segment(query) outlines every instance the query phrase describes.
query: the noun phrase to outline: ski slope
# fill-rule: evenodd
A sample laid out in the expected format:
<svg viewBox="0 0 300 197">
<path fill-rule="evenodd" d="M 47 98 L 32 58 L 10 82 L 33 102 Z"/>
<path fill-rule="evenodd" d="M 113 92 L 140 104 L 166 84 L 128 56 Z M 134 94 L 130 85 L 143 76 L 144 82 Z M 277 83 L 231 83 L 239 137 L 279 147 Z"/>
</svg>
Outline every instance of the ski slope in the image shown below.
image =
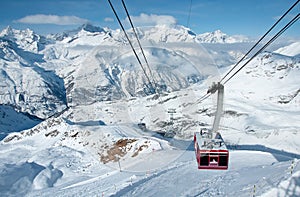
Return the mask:
<svg viewBox="0 0 300 197">
<path fill-rule="evenodd" d="M 144 155 L 148 159 L 142 159 L 133 166 L 127 166 L 125 162 L 121 161 L 120 166 L 113 164 L 105 165 L 97 160 L 89 148 L 85 150 L 78 145 L 77 150 L 69 150 L 71 147 L 64 146 L 55 149 L 53 148 L 44 150 L 35 154 L 39 159 L 40 164 L 33 162 L 37 158 L 24 159 L 29 156 L 25 154 L 29 149 L 34 149 L 34 145 L 26 145 L 22 143 L 15 143 L 11 151 L 15 153 L 14 158 L 18 155 L 23 156 L 24 160 L 13 166 L 5 165 L 1 173 L 2 177 L 5 177 L 7 188 L 11 185 L 10 190 L 14 195 L 39 196 L 139 196 L 241 196 L 263 195 L 270 196 L 267 194 L 278 195 L 295 196 L 299 195 L 300 190 L 298 182 L 300 169 L 299 160 L 282 153 L 267 152 L 252 150 L 230 150 L 230 162 L 229 169 L 225 171 L 220 171 L 198 170 L 194 155 L 193 146 L 188 146 L 185 151 L 177 148 L 164 150 L 153 151 Z M 127 133 L 136 132 L 126 130 Z M 4 176 L 3 170 L 8 174 Z M 46 143 L 45 147 L 51 145 Z M 169 156 L 173 154 L 175 157 Z M 42 171 L 37 174 L 40 169 Z M 22 183 L 18 185 L 18 181 Z M 293 165 L 293 172 L 291 168 Z"/>
<path fill-rule="evenodd" d="M 196 123 L 209 123 L 204 127 L 209 127 L 213 119 L 204 113 L 192 113 L 196 108 L 190 98 L 198 98 L 204 91 L 198 86 L 192 91 L 190 89 L 165 95 L 159 100 L 152 100 L 148 97 L 136 99 L 102 103 L 85 106 L 79 106 L 66 112 L 61 117 L 49 119 L 31 129 L 18 133 L 12 133 L 2 141 L 0 147 L 1 173 L 0 192 L 5 196 L 13 195 L 22 196 L 144 196 L 272 196 L 296 196 L 300 195 L 299 174 L 300 169 L 298 149 L 300 145 L 298 140 L 299 134 L 297 126 L 280 128 L 280 124 L 277 125 L 278 131 L 272 129 L 261 131 L 242 131 L 240 125 L 259 125 L 254 119 L 250 124 L 245 115 L 240 116 L 225 114 L 221 131 L 230 151 L 230 158 L 229 169 L 225 171 L 198 170 L 193 147 L 192 134 L 200 128 L 197 124 L 184 133 L 185 137 L 165 138 L 158 132 L 160 128 L 154 123 L 168 121 L 169 116 L 162 112 L 171 107 L 177 108 L 180 113 L 176 115 L 177 124 L 185 123 L 188 119 L 182 118 L 189 114 L 202 120 Z M 101 159 L 101 155 L 105 155 L 119 140 L 127 140 L 127 145 L 120 147 L 126 153 L 118 158 L 118 153 L 111 161 L 104 163 Z M 249 113 L 253 108 L 252 103 L 246 104 L 241 100 L 240 106 L 235 100 L 236 110 L 240 113 Z M 149 130 L 143 131 L 134 124 L 125 122 L 139 122 L 139 118 L 144 116 L 147 122 L 154 122 L 146 126 Z M 206 106 L 212 105 L 210 100 L 206 100 Z M 232 124 L 232 120 L 238 121 L 238 125 Z M 184 110 L 180 111 L 180 106 L 185 106 Z M 230 101 L 226 105 L 232 107 Z M 263 115 L 256 116 L 262 119 Z M 243 110 L 238 108 L 243 105 Z M 259 114 L 264 112 L 258 110 Z"/>
</svg>

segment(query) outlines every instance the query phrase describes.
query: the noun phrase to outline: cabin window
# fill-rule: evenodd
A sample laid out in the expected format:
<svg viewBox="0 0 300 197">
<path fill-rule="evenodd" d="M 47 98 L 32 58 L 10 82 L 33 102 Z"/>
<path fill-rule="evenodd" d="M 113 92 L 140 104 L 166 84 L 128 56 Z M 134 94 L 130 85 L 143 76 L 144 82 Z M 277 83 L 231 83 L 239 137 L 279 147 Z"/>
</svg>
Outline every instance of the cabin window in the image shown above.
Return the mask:
<svg viewBox="0 0 300 197">
<path fill-rule="evenodd" d="M 218 162 L 218 156 L 210 156 L 210 162 L 214 162 L 212 163 Z"/>
<path fill-rule="evenodd" d="M 228 164 L 228 155 L 226 154 L 220 154 L 219 159 L 219 166 L 227 166 Z"/>
<path fill-rule="evenodd" d="M 205 153 L 203 154 L 202 152 L 200 155 L 200 166 L 208 166 L 209 162 L 209 155 Z"/>
</svg>

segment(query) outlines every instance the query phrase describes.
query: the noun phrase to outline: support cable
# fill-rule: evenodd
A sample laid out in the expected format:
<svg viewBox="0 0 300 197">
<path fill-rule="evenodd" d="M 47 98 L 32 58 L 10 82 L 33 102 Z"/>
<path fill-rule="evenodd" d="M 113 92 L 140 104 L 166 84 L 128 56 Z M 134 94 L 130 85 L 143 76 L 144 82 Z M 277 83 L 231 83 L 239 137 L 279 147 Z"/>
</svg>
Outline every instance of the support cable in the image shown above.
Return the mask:
<svg viewBox="0 0 300 197">
<path fill-rule="evenodd" d="M 298 21 L 300 17 L 300 13 L 299 13 L 289 22 L 276 34 L 262 47 L 261 47 L 259 51 L 258 51 L 244 64 L 232 75 L 222 84 L 224 85 L 230 80 L 241 70 L 251 61 L 260 53 L 273 42 L 296 22 Z M 253 46 L 250 50 L 234 67 L 223 77 L 219 83 L 226 78 L 241 61 L 245 59 L 245 58 L 258 44 L 279 22 L 283 18 L 287 15 L 287 14 L 300 0 L 298 0 L 280 19 L 269 29 L 267 33 L 265 33 L 263 37 Z M 213 92 L 209 91 L 212 89 L 209 89 L 206 95 L 204 95 L 196 102 L 199 103 L 200 103 L 205 100 L 210 96 L 211 96 Z"/>
<path fill-rule="evenodd" d="M 144 53 L 144 51 L 142 47 L 136 31 L 134 26 L 130 17 L 130 15 L 125 4 L 124 0 L 122 0 L 122 3 L 125 10 L 130 23 L 133 30 L 134 34 L 136 38 L 141 51 L 144 58 L 144 60 L 147 66 L 151 77 L 154 83 L 155 84 L 156 84 L 155 81 L 154 77 L 151 70 L 148 62 L 146 57 Z M 151 86 L 153 85 L 151 84 L 150 84 Z"/>
<path fill-rule="evenodd" d="M 188 29 L 189 27 L 190 19 L 192 7 L 192 0 L 190 2 L 189 12 L 188 15 L 187 24 Z"/>
<path fill-rule="evenodd" d="M 300 18 L 300 13 L 299 13 L 287 24 L 275 35 L 258 51 L 241 67 L 230 77 L 222 84 L 224 85 L 230 80 L 242 69 L 253 59 L 260 53 L 275 40 L 290 27 Z"/>
<path fill-rule="evenodd" d="M 210 93 L 208 93 L 204 95 L 197 100 L 197 103 L 200 103 L 208 98 L 213 94 Z"/>
<path fill-rule="evenodd" d="M 275 22 L 277 23 L 274 23 L 272 27 L 263 35 L 249 51 L 234 65 L 235 66 L 231 68 L 227 73 L 220 81 L 221 82 L 238 66 L 249 54 L 266 36 L 270 33 L 273 28 L 274 30 L 274 27 L 289 13 L 300 1 L 300 0 L 298 0 Z"/>
<path fill-rule="evenodd" d="M 148 76 L 146 72 L 146 71 L 142 65 L 142 64 L 132 44 L 132 43 L 129 38 L 127 33 L 126 33 L 125 29 L 120 20 L 117 13 L 116 12 L 110 0 L 108 0 L 109 3 L 119 23 L 121 27 L 123 32 L 124 32 L 125 36 L 129 43 L 134 53 L 136 58 L 142 69 L 150 85 L 152 86 L 152 84 L 149 77 Z"/>
<path fill-rule="evenodd" d="M 244 64 L 230 77 L 222 84 L 224 85 L 230 80 L 241 70 L 251 61 L 267 47 L 273 42 L 289 28 L 300 18 L 300 13 L 299 13 L 288 23 L 276 34 L 262 47 Z M 197 102 L 200 103 L 208 98 L 213 93 L 208 92 L 208 93 L 202 96 Z M 222 81 L 221 79 L 220 83 Z"/>
</svg>

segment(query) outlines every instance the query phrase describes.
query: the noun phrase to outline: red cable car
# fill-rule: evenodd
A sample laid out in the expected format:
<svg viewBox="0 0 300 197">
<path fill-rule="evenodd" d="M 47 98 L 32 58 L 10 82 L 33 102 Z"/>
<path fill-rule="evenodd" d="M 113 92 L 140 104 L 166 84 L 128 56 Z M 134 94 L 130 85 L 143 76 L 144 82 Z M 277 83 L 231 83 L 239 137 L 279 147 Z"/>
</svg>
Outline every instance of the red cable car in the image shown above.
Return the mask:
<svg viewBox="0 0 300 197">
<path fill-rule="evenodd" d="M 198 165 L 198 169 L 217 169 L 224 170 L 228 169 L 229 153 L 223 140 L 218 130 L 221 117 L 222 113 L 223 104 L 224 90 L 224 86 L 220 83 L 214 83 L 209 89 L 207 93 L 214 93 L 218 91 L 217 109 L 216 112 L 213 124 L 213 128 L 210 130 L 202 130 L 194 134 L 194 143 L 196 158 Z"/>
<path fill-rule="evenodd" d="M 217 133 L 215 138 L 211 138 L 210 133 L 211 132 L 206 132 L 202 130 L 201 131 L 200 133 L 198 132 L 194 134 L 194 142 L 196 158 L 198 165 L 198 169 L 215 169 L 224 170 L 228 169 L 228 165 L 229 153 L 220 134 L 218 133 Z"/>
</svg>

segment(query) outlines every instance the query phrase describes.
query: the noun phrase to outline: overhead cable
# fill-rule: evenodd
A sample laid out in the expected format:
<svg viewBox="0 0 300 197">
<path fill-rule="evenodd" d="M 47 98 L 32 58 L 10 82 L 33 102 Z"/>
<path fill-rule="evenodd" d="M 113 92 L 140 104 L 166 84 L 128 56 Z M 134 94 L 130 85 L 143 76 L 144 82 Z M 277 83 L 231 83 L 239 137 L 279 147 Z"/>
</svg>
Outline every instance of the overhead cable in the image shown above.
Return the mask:
<svg viewBox="0 0 300 197">
<path fill-rule="evenodd" d="M 242 69 L 253 59 L 260 53 L 275 40 L 290 27 L 300 18 L 300 13 L 298 14 L 287 24 L 275 35 L 258 51 L 241 67 L 223 83 L 223 85 L 227 83 L 230 80 Z"/>
<path fill-rule="evenodd" d="M 197 100 L 197 103 L 200 103 L 208 98 L 213 94 L 210 93 L 208 93 L 204 95 Z"/>
<path fill-rule="evenodd" d="M 281 17 L 275 22 L 277 23 L 274 23 L 272 27 L 262 36 L 248 52 L 234 65 L 220 81 L 221 82 L 238 66 L 250 53 L 264 38 L 268 35 L 281 20 L 300 2 L 300 0 L 297 0 Z"/>
<path fill-rule="evenodd" d="M 144 53 L 144 51 L 142 47 L 136 31 L 134 26 L 130 17 L 130 15 L 125 4 L 124 0 L 122 0 L 122 3 L 125 10 L 130 23 L 132 28 L 137 41 L 141 51 L 144 58 L 144 60 L 147 66 L 151 77 L 154 83 L 155 84 L 156 84 L 155 81 L 154 77 L 152 73 L 148 62 L 146 57 Z"/>
<path fill-rule="evenodd" d="M 192 0 L 190 2 L 188 17 L 187 22 L 187 27 L 189 27 L 190 19 L 192 7 Z"/>
<path fill-rule="evenodd" d="M 117 13 L 114 8 L 110 0 L 108 0 L 109 3 L 117 19 L 120 26 L 121 26 L 123 33 L 124 31 L 125 36 L 129 43 L 134 53 L 136 58 L 142 69 L 150 85 L 152 86 L 152 84 L 149 77 L 148 76 L 145 69 L 144 68 L 134 48 L 131 41 L 130 40 L 128 35 L 125 30 L 125 29 L 120 20 Z"/>
</svg>

